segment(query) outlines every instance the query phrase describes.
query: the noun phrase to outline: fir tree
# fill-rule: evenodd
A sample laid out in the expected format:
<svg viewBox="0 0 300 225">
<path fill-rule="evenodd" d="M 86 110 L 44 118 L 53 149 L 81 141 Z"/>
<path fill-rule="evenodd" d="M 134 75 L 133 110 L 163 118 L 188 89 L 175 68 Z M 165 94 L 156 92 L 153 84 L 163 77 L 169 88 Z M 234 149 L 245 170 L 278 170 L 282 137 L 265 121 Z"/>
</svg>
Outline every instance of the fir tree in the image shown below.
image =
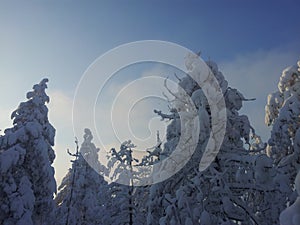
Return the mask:
<svg viewBox="0 0 300 225">
<path fill-rule="evenodd" d="M 227 116 L 227 124 L 224 140 L 219 152 L 206 170 L 198 171 L 200 161 L 207 143 L 212 124 L 210 107 L 204 93 L 195 81 L 188 75 L 179 81 L 180 87 L 191 96 L 199 114 L 200 126 L 199 142 L 190 160 L 178 173 L 162 183 L 152 185 L 149 196 L 147 224 L 166 224 L 170 225 L 183 224 L 187 225 L 194 224 L 203 224 L 207 225 L 220 224 L 273 224 L 266 221 L 265 215 L 262 209 L 266 210 L 263 205 L 255 205 L 258 201 L 270 188 L 270 180 L 265 178 L 272 173 L 272 160 L 264 154 L 265 146 L 252 128 L 247 117 L 239 114 L 243 101 L 248 101 L 238 90 L 228 87 L 227 82 L 215 63 L 208 60 L 207 64 L 218 81 L 225 99 Z M 167 140 L 161 153 L 168 155 L 174 150 L 180 137 L 183 124 L 178 115 L 185 105 L 172 110 L 169 116 L 158 111 L 163 119 L 171 119 L 172 121 L 167 130 Z M 203 71 L 196 66 L 195 57 L 187 58 L 186 64 L 190 74 L 199 74 Z M 183 101 L 180 93 L 174 93 L 176 100 L 180 105 Z"/>
<path fill-rule="evenodd" d="M 277 195 L 270 199 L 270 203 L 273 213 L 273 217 L 278 221 L 280 212 L 284 210 L 289 205 L 293 204 L 297 197 L 297 194 L 294 186 L 294 182 L 296 175 L 300 168 L 300 89 L 300 60 L 297 65 L 291 66 L 283 70 L 278 85 L 278 91 L 269 95 L 266 107 L 266 114 L 265 121 L 267 125 L 272 126 L 271 136 L 268 142 L 267 153 L 273 160 L 276 170 L 276 174 L 274 177 L 274 187 L 278 190 Z"/>
<path fill-rule="evenodd" d="M 104 179 L 94 168 L 101 168 L 98 159 L 98 153 L 99 149 L 91 142 L 93 138 L 91 131 L 89 129 L 85 129 L 84 140 L 79 151 L 78 150 L 78 146 L 76 153 L 71 155 L 75 156 L 75 160 L 72 160 L 72 167 L 63 179 L 61 184 L 59 187 L 59 192 L 55 199 L 57 204 L 56 217 L 56 224 L 69 225 L 82 224 L 80 225 L 106 224 L 107 221 L 104 220 L 108 200 L 106 195 L 108 188 L 107 182 Z M 88 164 L 93 162 L 93 168 Z"/>
<path fill-rule="evenodd" d="M 56 183 L 54 179 L 54 169 L 51 165 L 55 157 L 52 147 L 54 143 L 55 130 L 48 120 L 48 110 L 45 104 L 49 102 L 49 98 L 45 92 L 47 85 L 48 79 L 43 79 L 40 83 L 33 86 L 33 90 L 27 93 L 27 101 L 21 103 L 17 109 L 12 113 L 13 127 L 5 130 L 4 135 L 0 137 L 0 145 L 1 149 L 0 160 L 1 175 L 0 176 L 1 181 L 0 196 L 1 199 L 0 224 L 51 224 L 53 221 L 53 212 L 54 206 L 53 195 L 56 191 Z"/>
</svg>

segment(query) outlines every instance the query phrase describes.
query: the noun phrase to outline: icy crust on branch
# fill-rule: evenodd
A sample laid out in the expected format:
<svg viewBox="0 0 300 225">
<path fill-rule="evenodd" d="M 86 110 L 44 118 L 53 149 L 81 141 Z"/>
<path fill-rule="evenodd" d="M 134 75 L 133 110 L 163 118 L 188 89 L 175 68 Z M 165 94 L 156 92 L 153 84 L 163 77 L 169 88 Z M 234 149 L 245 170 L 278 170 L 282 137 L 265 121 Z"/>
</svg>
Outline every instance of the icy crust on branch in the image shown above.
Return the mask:
<svg viewBox="0 0 300 225">
<path fill-rule="evenodd" d="M 268 155 L 275 159 L 277 162 L 285 156 L 293 153 L 293 139 L 298 128 L 299 128 L 300 120 L 299 116 L 300 114 L 300 73 L 299 69 L 300 61 L 299 61 L 297 66 L 292 66 L 287 68 L 283 71 L 278 84 L 278 91 L 269 95 L 266 107 L 265 106 L 266 114 L 265 121 L 267 125 L 273 125 L 271 136 L 269 140 L 267 149 Z"/>
<path fill-rule="evenodd" d="M 55 199 L 57 206 L 56 213 L 55 211 L 56 219 L 55 224 L 61 225 L 70 224 L 87 224 L 91 225 L 106 224 L 108 223 L 104 219 L 108 219 L 106 215 L 107 201 L 108 203 L 110 196 L 107 195 L 108 191 L 108 185 L 104 179 L 93 169 L 95 168 L 99 168 L 98 154 L 99 150 L 92 142 L 93 136 L 89 129 L 84 129 L 84 140 L 79 151 L 71 155 L 76 157 L 72 162 L 72 166 L 69 170 L 68 174 L 64 177 L 58 189 L 59 191 Z M 89 163 L 94 163 L 93 168 L 89 165 L 85 158 L 89 159 Z"/>
<path fill-rule="evenodd" d="M 20 103 L 19 107 L 12 113 L 13 127 L 5 130 L 4 135 L 0 137 L 0 146 L 1 150 L 0 155 L 0 187 L 0 198 L 2 199 L 0 211 L 0 224 L 29 224 L 46 223 L 52 214 L 53 206 L 53 195 L 56 191 L 56 184 L 54 178 L 54 170 L 51 165 L 55 157 L 52 147 L 54 143 L 55 130 L 48 120 L 48 110 L 45 104 L 49 102 L 49 98 L 45 91 L 47 85 L 48 79 L 43 79 L 40 83 L 33 86 L 33 90 L 27 93 L 27 101 Z"/>
</svg>

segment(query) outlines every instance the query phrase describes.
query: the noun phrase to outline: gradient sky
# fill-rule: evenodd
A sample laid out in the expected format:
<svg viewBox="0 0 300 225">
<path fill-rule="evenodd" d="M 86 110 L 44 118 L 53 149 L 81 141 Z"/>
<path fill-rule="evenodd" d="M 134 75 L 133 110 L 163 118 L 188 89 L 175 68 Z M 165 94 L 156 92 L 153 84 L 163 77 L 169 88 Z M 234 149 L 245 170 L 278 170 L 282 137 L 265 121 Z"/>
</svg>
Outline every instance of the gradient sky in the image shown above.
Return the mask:
<svg viewBox="0 0 300 225">
<path fill-rule="evenodd" d="M 57 157 L 55 162 L 56 176 L 59 182 L 69 166 L 69 159 L 65 152 L 66 148 L 74 148 L 71 118 L 73 97 L 77 85 L 84 72 L 93 61 L 107 51 L 119 45 L 134 41 L 153 39 L 174 42 L 195 51 L 201 50 L 203 59 L 211 58 L 216 61 L 231 86 L 236 87 L 248 98 L 256 97 L 257 101 L 246 104 L 242 112 L 249 114 L 250 120 L 265 140 L 268 136 L 268 129 L 263 125 L 264 110 L 267 94 L 276 90 L 277 85 L 282 69 L 297 62 L 300 58 L 300 21 L 299 17 L 300 5 L 299 1 L 232 1 L 111 1 L 8 1 L 0 0 L 0 73 L 1 80 L 0 87 L 0 126 L 2 130 L 11 125 L 10 114 L 25 97 L 26 92 L 30 90 L 33 84 L 38 83 L 44 76 L 50 79 L 48 93 L 52 101 L 50 105 L 50 120 L 57 129 L 56 144 L 55 148 Z"/>
</svg>

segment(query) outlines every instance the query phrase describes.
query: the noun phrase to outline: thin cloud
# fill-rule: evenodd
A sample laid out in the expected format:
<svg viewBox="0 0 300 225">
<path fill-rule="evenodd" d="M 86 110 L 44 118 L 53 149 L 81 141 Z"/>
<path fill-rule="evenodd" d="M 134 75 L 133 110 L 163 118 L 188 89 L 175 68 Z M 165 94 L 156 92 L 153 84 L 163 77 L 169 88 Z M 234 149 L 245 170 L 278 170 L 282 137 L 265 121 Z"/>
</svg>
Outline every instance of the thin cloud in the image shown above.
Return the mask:
<svg viewBox="0 0 300 225">
<path fill-rule="evenodd" d="M 116 143 L 130 139 L 140 147 L 143 142 L 146 145 L 150 143 L 155 144 L 156 129 L 161 130 L 162 137 L 165 132 L 166 123 L 159 121 L 160 125 L 157 120 L 161 120 L 153 113 L 153 109 L 158 109 L 167 110 L 166 104 L 168 103 L 164 102 L 162 92 L 166 92 L 166 90 L 163 86 L 164 78 L 158 76 L 162 74 L 167 74 L 166 70 L 162 65 L 151 69 L 148 69 L 142 72 L 139 78 L 132 81 L 120 82 L 116 81 L 115 83 L 111 84 L 115 93 L 112 93 L 111 87 L 108 91 L 108 95 L 104 96 L 110 98 L 96 106 L 96 125 L 99 126 L 99 135 L 102 140 L 106 142 L 104 145 L 111 142 Z M 150 136 L 152 137 L 145 142 L 137 139 L 141 138 L 142 139 Z M 174 90 L 174 84 L 170 83 L 170 85 Z M 112 125 L 114 125 L 115 130 L 114 131 Z M 128 128 L 132 125 L 131 130 Z"/>
</svg>

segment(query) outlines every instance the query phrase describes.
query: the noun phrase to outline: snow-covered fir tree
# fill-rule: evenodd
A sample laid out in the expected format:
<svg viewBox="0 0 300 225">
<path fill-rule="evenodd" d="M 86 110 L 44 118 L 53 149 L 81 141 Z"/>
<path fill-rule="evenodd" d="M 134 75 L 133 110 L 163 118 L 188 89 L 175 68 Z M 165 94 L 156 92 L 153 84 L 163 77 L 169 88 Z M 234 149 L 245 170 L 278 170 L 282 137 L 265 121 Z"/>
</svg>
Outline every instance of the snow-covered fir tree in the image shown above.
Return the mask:
<svg viewBox="0 0 300 225">
<path fill-rule="evenodd" d="M 191 159 L 180 172 L 163 182 L 153 185 L 150 189 L 148 208 L 147 224 L 175 225 L 182 224 L 188 225 L 193 224 L 209 225 L 222 224 L 252 224 L 275 224 L 272 219 L 265 216 L 273 211 L 269 208 L 270 204 L 267 200 L 269 191 L 273 193 L 272 178 L 274 171 L 271 159 L 264 152 L 265 146 L 252 128 L 246 115 L 239 114 L 243 101 L 248 101 L 238 90 L 228 87 L 227 82 L 215 63 L 208 60 L 207 64 L 218 81 L 225 98 L 227 118 L 226 132 L 223 143 L 217 156 L 208 168 L 203 171 L 199 171 L 199 163 L 207 143 L 211 127 L 211 113 L 209 104 L 202 90 L 189 75 L 179 80 L 179 84 L 192 98 L 198 111 L 201 123 L 199 141 L 196 150 Z M 172 121 L 167 130 L 167 140 L 161 153 L 168 155 L 175 149 L 181 134 L 181 123 L 178 110 L 185 107 L 178 107 L 170 112 L 173 114 L 167 115 L 159 112 L 163 119 L 171 119 Z M 197 68 L 194 57 L 190 57 L 186 63 L 189 73 L 200 76 L 201 68 Z M 177 92 L 176 97 L 181 96 Z"/>
<path fill-rule="evenodd" d="M 63 179 L 61 184 L 58 188 L 59 192 L 55 198 L 57 206 L 56 215 L 56 224 L 67 225 L 74 225 L 78 224 L 83 225 L 95 225 L 108 224 L 106 212 L 107 204 L 109 201 L 107 193 L 108 191 L 108 185 L 104 178 L 99 174 L 101 166 L 98 160 L 98 153 L 99 149 L 91 142 L 93 138 L 91 131 L 89 129 L 85 129 L 84 140 L 79 151 L 77 145 L 77 150 L 75 154 L 73 154 L 76 160 L 72 160 L 72 167 Z M 93 163 L 93 168 L 88 164 Z M 99 171 L 95 171 L 95 167 L 99 169 Z"/>
<path fill-rule="evenodd" d="M 13 127 L 5 130 L 4 135 L 0 137 L 0 197 L 1 201 L 0 214 L 0 224 L 9 225 L 17 224 L 20 225 L 29 225 L 52 224 L 53 220 L 54 204 L 53 195 L 56 191 L 56 183 L 54 177 L 54 169 L 51 165 L 55 157 L 52 147 L 54 144 L 55 128 L 48 122 L 48 110 L 45 104 L 49 102 L 49 98 L 46 93 L 48 79 L 43 79 L 40 83 L 33 86 L 33 90 L 27 93 L 27 101 L 21 103 L 17 109 L 12 113 L 11 117 L 13 120 Z"/>
<path fill-rule="evenodd" d="M 266 124 L 272 126 L 271 136 L 268 142 L 267 151 L 268 155 L 273 159 L 276 170 L 276 175 L 274 178 L 274 186 L 278 191 L 271 201 L 274 215 L 278 220 L 279 216 L 279 213 L 296 200 L 297 194 L 294 186 L 294 182 L 296 175 L 300 168 L 300 67 L 300 60 L 297 65 L 291 66 L 283 70 L 278 86 L 278 91 L 269 95 L 266 107 L 266 115 L 265 120 Z"/>
</svg>

